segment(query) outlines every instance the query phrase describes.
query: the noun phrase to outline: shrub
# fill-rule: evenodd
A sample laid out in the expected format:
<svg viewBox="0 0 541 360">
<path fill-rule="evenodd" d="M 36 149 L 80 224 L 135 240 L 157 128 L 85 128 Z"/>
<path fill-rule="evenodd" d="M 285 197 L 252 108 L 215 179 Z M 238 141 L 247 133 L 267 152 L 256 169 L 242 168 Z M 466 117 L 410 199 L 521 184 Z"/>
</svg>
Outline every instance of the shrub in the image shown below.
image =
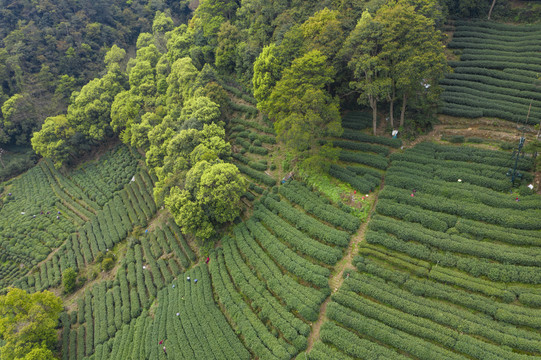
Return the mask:
<svg viewBox="0 0 541 360">
<path fill-rule="evenodd" d="M 454 135 L 448 140 L 452 143 L 464 143 L 465 141 L 465 137 L 462 135 Z"/>
<path fill-rule="evenodd" d="M 269 176 L 264 173 L 255 170 L 247 166 L 245 166 L 240 164 L 236 164 L 237 168 L 243 173 L 251 177 L 257 181 L 268 186 L 272 186 L 276 184 L 276 180 Z"/>
<path fill-rule="evenodd" d="M 314 218 L 302 212 L 297 210 L 290 205 L 283 201 L 277 201 L 270 196 L 268 197 L 262 198 L 261 202 L 271 210 L 279 213 L 284 218 L 294 224 L 298 228 L 319 239 L 324 242 L 344 247 L 348 246 L 350 240 L 350 236 L 347 232 L 330 227 L 318 221 Z"/>
<path fill-rule="evenodd" d="M 518 191 L 521 196 L 525 196 L 532 195 L 536 192 L 532 189 L 530 189 L 527 185 L 523 185 L 519 187 Z"/>
<path fill-rule="evenodd" d="M 373 167 L 379 169 L 385 170 L 388 165 L 388 159 L 380 155 L 376 155 L 364 153 L 342 150 L 339 156 L 340 161 L 353 162 Z"/>
<path fill-rule="evenodd" d="M 373 190 L 380 182 L 379 177 L 375 178 L 368 174 L 362 176 L 358 176 L 355 172 L 349 170 L 349 168 L 344 168 L 339 166 L 335 164 L 331 164 L 328 174 L 340 180 L 350 184 L 352 188 L 357 190 L 362 193 L 367 193 Z"/>
<path fill-rule="evenodd" d="M 112 269 L 113 268 L 115 263 L 113 259 L 111 258 L 105 258 L 101 263 L 101 269 L 106 272 Z"/>
<path fill-rule="evenodd" d="M 248 151 L 255 154 L 263 155 L 267 155 L 268 153 L 268 149 L 260 146 L 252 145 L 253 146 L 249 146 Z"/>
<path fill-rule="evenodd" d="M 369 135 L 358 131 L 352 130 L 347 130 L 343 132 L 342 138 L 352 140 L 369 143 L 381 144 L 382 145 L 389 146 L 394 148 L 398 148 L 402 145 L 402 141 L 400 139 L 396 139 L 378 136 Z"/>
<path fill-rule="evenodd" d="M 466 138 L 466 142 L 471 143 L 476 143 L 478 144 L 483 143 L 486 141 L 482 138 L 476 137 L 469 137 L 471 138 Z"/>
<path fill-rule="evenodd" d="M 77 274 L 76 270 L 71 267 L 65 270 L 62 274 L 62 281 L 64 292 L 68 294 L 74 291 L 76 287 L 76 284 Z"/>
</svg>

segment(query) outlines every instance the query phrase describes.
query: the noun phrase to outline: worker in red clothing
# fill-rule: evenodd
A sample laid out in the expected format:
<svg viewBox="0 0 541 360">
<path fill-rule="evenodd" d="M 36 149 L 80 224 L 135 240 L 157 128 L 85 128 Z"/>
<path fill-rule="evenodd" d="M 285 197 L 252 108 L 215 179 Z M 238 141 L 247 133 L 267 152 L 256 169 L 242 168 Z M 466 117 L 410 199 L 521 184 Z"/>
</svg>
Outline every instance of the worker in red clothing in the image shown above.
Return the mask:
<svg viewBox="0 0 541 360">
<path fill-rule="evenodd" d="M 208 264 L 210 260 L 210 257 L 207 257 L 206 262 L 206 264 Z"/>
</svg>

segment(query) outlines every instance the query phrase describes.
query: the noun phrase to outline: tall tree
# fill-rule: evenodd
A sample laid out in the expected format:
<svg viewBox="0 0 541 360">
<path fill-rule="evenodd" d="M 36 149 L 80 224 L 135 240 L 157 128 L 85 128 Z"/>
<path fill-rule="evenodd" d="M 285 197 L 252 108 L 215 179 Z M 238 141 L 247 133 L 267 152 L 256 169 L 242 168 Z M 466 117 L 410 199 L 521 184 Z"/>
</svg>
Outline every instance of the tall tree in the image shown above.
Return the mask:
<svg viewBox="0 0 541 360">
<path fill-rule="evenodd" d="M 319 138 L 330 135 L 340 135 L 342 131 L 339 110 L 338 99 L 334 98 L 327 92 L 326 88 L 333 80 L 334 69 L 328 66 L 326 57 L 318 50 L 313 50 L 294 60 L 290 68 L 286 69 L 282 78 L 275 86 L 267 100 L 260 103 L 260 107 L 275 121 L 274 125 L 279 140 L 283 141 L 290 150 L 297 152 L 301 152 L 316 146 Z"/>
<path fill-rule="evenodd" d="M 35 132 L 31 140 L 32 147 L 36 153 L 53 160 L 55 167 L 59 168 L 69 157 L 75 153 L 71 140 L 75 133 L 75 131 L 69 123 L 65 115 L 60 115 L 53 117 L 48 117 L 45 121 L 40 131 Z"/>
<path fill-rule="evenodd" d="M 272 43 L 267 46 L 265 46 L 254 63 L 253 68 L 253 76 L 252 80 L 254 89 L 254 96 L 258 103 L 267 99 L 277 82 L 282 76 L 282 72 L 291 65 L 293 60 L 302 54 L 302 49 L 304 45 L 304 37 L 300 26 L 294 25 L 285 33 L 279 45 Z"/>
<path fill-rule="evenodd" d="M 211 238 L 215 233 L 215 225 L 233 221 L 240 213 L 240 198 L 246 190 L 246 181 L 235 165 L 217 161 L 209 162 L 202 159 L 187 173 L 184 190 L 177 187 L 172 188 L 170 196 L 164 202 L 173 215 L 177 224 L 182 227 L 185 232 L 195 235 L 198 239 L 203 240 Z"/>
<path fill-rule="evenodd" d="M 340 44 L 342 44 L 344 40 L 344 32 L 339 17 L 338 11 L 325 8 L 322 10 L 317 12 L 309 18 L 300 26 L 304 37 L 304 46 L 308 51 L 315 49 L 320 50 L 322 54 L 326 56 L 329 63 L 332 63 L 335 55 L 340 49 Z"/>
<path fill-rule="evenodd" d="M 1 108 L 2 112 L 2 117 L 0 123 L 0 142 L 8 143 L 15 139 L 17 144 L 24 144 L 28 142 L 28 137 L 36 127 L 38 125 L 35 120 L 38 108 L 35 103 L 36 99 L 32 97 L 29 93 L 23 93 L 14 95 L 4 102 Z"/>
<path fill-rule="evenodd" d="M 111 108 L 114 98 L 123 88 L 124 78 L 117 65 L 102 78 L 98 78 L 91 81 L 82 88 L 80 92 L 75 93 L 75 98 L 68 108 L 68 120 L 75 129 L 89 139 L 95 141 L 102 141 L 109 134 L 111 117 L 110 116 Z"/>
<path fill-rule="evenodd" d="M 40 359 L 45 360 L 54 359 L 52 350 L 56 342 L 56 327 L 62 307 L 62 301 L 51 292 L 45 291 L 29 294 L 23 290 L 12 287 L 6 295 L 0 296 L 0 335 L 5 342 L 4 346 L 0 348 L 0 359 L 7 360 Z"/>
<path fill-rule="evenodd" d="M 493 0 L 488 14 L 488 19 L 489 21 L 493 10 L 496 3 L 496 0 Z"/>
<path fill-rule="evenodd" d="M 228 21 L 221 24 L 218 34 L 218 43 L 216 49 L 216 53 L 215 66 L 221 71 L 225 73 L 233 73 L 235 67 L 237 46 L 241 39 L 239 29 Z"/>
<path fill-rule="evenodd" d="M 409 96 L 426 97 L 432 94 L 438 94 L 439 89 L 438 83 L 445 73 L 449 71 L 442 43 L 442 35 L 440 31 L 435 29 L 435 24 L 434 20 L 425 16 L 416 10 L 414 6 L 410 4 L 413 0 L 402 0 L 395 2 L 391 2 L 379 10 L 374 20 L 382 25 L 383 29 L 381 40 L 382 46 L 378 56 L 385 64 L 388 70 L 391 81 L 391 90 L 389 94 L 391 120 L 394 112 L 393 108 L 396 92 L 402 93 L 402 106 L 400 116 L 400 126 L 404 125 L 405 112 Z M 426 9 L 421 7 L 419 11 Z"/>
<path fill-rule="evenodd" d="M 204 124 L 209 124 L 213 122 L 218 122 L 221 114 L 220 112 L 219 105 L 215 103 L 206 96 L 191 97 L 185 104 L 181 112 L 181 120 L 183 121 L 182 128 L 195 128 L 202 129 Z"/>
<path fill-rule="evenodd" d="M 171 71 L 167 78 L 167 82 L 168 86 L 167 91 L 167 105 L 170 114 L 177 119 L 180 115 L 179 109 L 185 100 L 193 95 L 195 81 L 198 75 L 198 70 L 193 64 L 191 57 L 186 57 L 176 60 L 171 66 Z"/>
<path fill-rule="evenodd" d="M 343 51 L 344 55 L 348 61 L 348 67 L 353 71 L 354 81 L 350 81 L 350 86 L 361 94 L 358 99 L 359 103 L 367 104 L 372 108 L 373 116 L 373 133 L 376 134 L 377 122 L 377 110 L 378 102 L 387 97 L 391 88 L 391 80 L 388 76 L 389 69 L 379 55 L 383 46 L 382 39 L 384 30 L 382 24 L 374 19 L 367 10 L 365 11 L 355 28 L 350 34 L 346 40 Z"/>
<path fill-rule="evenodd" d="M 228 20 L 233 20 L 235 12 L 239 5 L 237 1 L 213 0 L 201 0 L 196 12 L 196 16 L 200 17 L 204 35 L 209 38 L 211 43 L 215 43 L 218 32 L 222 23 Z"/>
<path fill-rule="evenodd" d="M 282 65 L 278 56 L 278 51 L 276 45 L 273 43 L 264 47 L 254 63 L 254 71 L 253 80 L 254 96 L 259 103 L 265 100 L 269 97 L 273 87 L 275 86 L 280 77 L 282 69 Z"/>
</svg>

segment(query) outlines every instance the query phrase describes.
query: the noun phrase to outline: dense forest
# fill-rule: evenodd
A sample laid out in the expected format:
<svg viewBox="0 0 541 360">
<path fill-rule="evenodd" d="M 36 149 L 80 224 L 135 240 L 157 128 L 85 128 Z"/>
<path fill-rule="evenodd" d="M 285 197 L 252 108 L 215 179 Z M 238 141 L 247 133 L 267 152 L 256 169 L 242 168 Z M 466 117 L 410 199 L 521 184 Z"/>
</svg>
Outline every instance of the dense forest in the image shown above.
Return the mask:
<svg viewBox="0 0 541 360">
<path fill-rule="evenodd" d="M 292 42 L 291 54 L 284 54 L 280 67 L 285 68 L 302 51 L 296 48 L 309 46 L 309 38 L 332 51 L 323 52 L 329 64 L 334 64 L 339 74 L 346 63 L 331 52 L 340 50 L 322 37 L 330 35 L 336 44 L 342 44 L 365 8 L 373 13 L 384 1 L 355 2 L 339 1 L 290 3 L 286 1 L 270 2 L 203 2 L 196 12 L 191 12 L 198 3 L 157 1 L 148 2 L 136 1 L 114 3 L 98 1 L 81 2 L 77 1 L 47 2 L 4 1 L 0 6 L 1 81 L 0 102 L 2 109 L 2 144 L 28 144 L 32 133 L 41 126 L 46 117 L 61 114 L 70 102 L 71 94 L 104 71 L 103 57 L 113 44 L 128 51 L 129 57 L 133 57 L 136 40 L 141 33 L 162 31 L 162 38 L 157 45 L 160 52 L 166 52 L 166 41 L 175 42 L 180 55 L 189 55 L 199 71 L 206 62 L 223 74 L 236 75 L 241 82 L 250 87 L 255 61 L 266 45 Z M 441 26 L 447 16 L 479 16 L 487 11 L 489 2 L 464 1 L 435 2 L 437 9 L 424 14 Z M 304 40 L 300 40 L 297 28 L 312 15 L 325 8 L 337 11 L 335 23 L 328 25 L 329 29 L 305 29 Z M 156 11 L 165 12 L 176 24 L 163 29 L 152 28 Z M 334 79 L 332 92 L 348 99 L 348 79 Z M 165 40 L 165 33 L 180 24 L 188 25 L 189 31 L 178 28 L 168 36 L 180 35 L 183 39 Z M 431 6 L 431 2 L 413 1 L 412 5 L 419 7 Z M 340 93 L 339 87 L 347 88 Z M 317 31 L 328 31 L 327 35 Z"/>
<path fill-rule="evenodd" d="M 537 96 L 539 42 L 541 8 L 533 2 L 454 0 L 288 0 L 76 1 L 38 2 L 0 0 L 0 217 L 0 359 L 120 359 L 173 358 L 260 359 L 449 358 L 528 358 L 541 355 L 537 321 L 540 303 L 537 246 L 541 235 L 538 160 L 541 97 Z M 523 124 L 519 148 L 510 135 L 504 141 L 463 135 L 455 130 L 467 122 L 469 131 L 506 128 L 494 119 Z M 443 302 L 441 318 L 430 310 Z M 129 346 L 139 336 L 140 344 Z"/>
<path fill-rule="evenodd" d="M 374 3 L 374 16 L 369 12 L 332 10 L 319 3 L 289 8 L 257 24 L 264 9 L 255 9 L 255 13 L 244 13 L 236 3 L 200 3 L 189 23 L 175 27 L 173 20 L 163 12 L 157 12 L 152 25 L 152 33 L 144 32 L 137 37 L 136 56 L 128 60 L 126 51 L 115 44 L 104 56 L 106 73 L 83 86 L 80 91 L 73 93 L 66 113 L 47 118 L 40 131 L 33 134 L 32 145 L 37 154 L 53 159 L 57 168 L 92 145 L 98 144 L 117 134 L 124 143 L 145 150 L 147 167 L 159 178 L 153 193 L 158 205 L 165 204 L 183 230 L 205 240 L 215 235 L 214 226 L 233 220 L 239 213 L 239 200 L 245 189 L 238 170 L 228 164 L 232 151 L 225 138 L 226 112 L 229 101 L 217 79 L 237 73 L 240 84 L 253 84 L 256 106 L 273 121 L 278 140 L 303 164 L 319 163 L 321 158 L 337 156 L 329 142 L 320 152 L 318 140 L 325 136 L 341 134 L 340 106 L 350 101 L 370 106 L 373 113 L 373 132 L 376 132 L 378 104 L 385 100 L 390 106 L 390 123 L 393 127 L 394 103 L 400 103 L 400 119 L 396 124 L 403 127 L 406 109 L 422 112 L 426 117 L 434 116 L 440 91 L 438 82 L 448 70 L 442 44 L 444 37 L 435 25 L 443 16 L 439 3 L 414 2 Z M 286 22 L 279 19 L 287 14 L 293 18 Z M 278 4 L 271 4 L 275 12 Z"/>
</svg>

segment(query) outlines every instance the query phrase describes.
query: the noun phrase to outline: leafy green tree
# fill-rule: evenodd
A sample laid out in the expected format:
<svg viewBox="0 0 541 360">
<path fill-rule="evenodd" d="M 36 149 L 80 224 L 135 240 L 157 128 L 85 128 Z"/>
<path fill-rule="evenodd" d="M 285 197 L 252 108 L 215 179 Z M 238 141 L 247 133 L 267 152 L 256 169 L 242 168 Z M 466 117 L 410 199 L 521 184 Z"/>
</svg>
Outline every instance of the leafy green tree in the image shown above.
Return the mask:
<svg viewBox="0 0 541 360">
<path fill-rule="evenodd" d="M 376 15 L 375 21 L 381 23 L 384 28 L 381 38 L 382 46 L 379 57 L 386 65 L 391 79 L 390 106 L 391 122 L 396 91 L 402 93 L 402 105 L 400 119 L 400 126 L 404 125 L 405 113 L 408 97 L 416 97 L 437 98 L 440 91 L 438 83 L 449 70 L 441 41 L 442 35 L 440 31 L 436 30 L 434 21 L 417 12 L 414 6 L 408 4 L 413 0 L 403 0 L 395 3 L 391 3 L 381 8 Z"/>
<path fill-rule="evenodd" d="M 228 21 L 221 24 L 218 34 L 218 44 L 216 50 L 215 66 L 224 73 L 233 73 L 236 65 L 236 48 L 241 39 L 241 35 L 239 29 Z"/>
<path fill-rule="evenodd" d="M 316 176 L 320 174 L 328 173 L 331 164 L 335 163 L 339 158 L 340 153 L 342 149 L 333 147 L 332 143 L 328 142 L 312 153 L 311 156 L 306 157 L 300 164 L 300 168 L 308 174 L 313 174 Z"/>
<path fill-rule="evenodd" d="M 54 348 L 57 340 L 55 327 L 57 326 L 59 316 L 62 309 L 62 301 L 51 292 L 45 291 L 29 294 L 25 291 L 17 288 L 11 288 L 6 295 L 0 296 L 0 335 L 5 342 L 4 346 L 0 348 L 0 359 L 5 360 L 42 359 L 55 359 L 50 349 Z"/>
<path fill-rule="evenodd" d="M 122 142 L 129 144 L 132 138 L 132 134 L 131 130 L 133 125 L 137 123 L 139 115 L 142 109 L 142 97 L 131 93 L 131 91 L 125 90 L 116 95 L 112 104 L 111 105 L 111 120 L 110 125 L 115 132 L 120 133 L 119 136 Z"/>
<path fill-rule="evenodd" d="M 185 104 L 181 112 L 181 118 L 185 123 L 188 122 L 192 123 L 188 126 L 182 125 L 186 128 L 202 128 L 204 124 L 208 124 L 218 121 L 221 115 L 219 105 L 215 103 L 207 97 L 203 96 L 190 98 Z"/>
<path fill-rule="evenodd" d="M 207 240 L 215 234 L 214 225 L 233 221 L 240 213 L 240 199 L 246 190 L 246 182 L 244 178 L 233 164 L 218 162 L 211 163 L 205 160 L 201 160 L 187 173 L 184 190 L 177 187 L 172 188 L 170 196 L 165 199 L 165 204 L 174 216 L 176 222 L 186 232 L 195 236 L 201 240 Z"/>
<path fill-rule="evenodd" d="M 172 19 L 164 13 L 160 11 L 157 11 L 153 22 L 152 29 L 154 35 L 155 43 L 159 48 L 163 52 L 166 48 L 166 39 L 165 34 L 170 31 L 174 28 L 174 24 Z"/>
<path fill-rule="evenodd" d="M 57 100 L 66 103 L 66 107 L 72 93 L 76 88 L 76 80 L 74 77 L 64 74 L 58 79 L 54 95 Z"/>
<path fill-rule="evenodd" d="M 113 45 L 109 51 L 106 54 L 104 60 L 105 65 L 106 63 L 106 67 L 109 71 L 114 69 L 114 64 L 118 65 L 121 69 L 123 67 L 119 66 L 122 64 L 124 60 L 126 55 L 126 51 L 116 45 Z"/>
<path fill-rule="evenodd" d="M 28 142 L 28 135 L 34 130 L 37 125 L 35 121 L 36 113 L 36 108 L 32 98 L 29 93 L 19 93 L 12 96 L 4 102 L 1 108 L 2 114 L 0 125 L 2 131 L 0 139 L 1 142 L 7 143 L 15 139 L 18 144 L 23 144 Z"/>
<path fill-rule="evenodd" d="M 25 357 L 20 359 L 22 360 L 52 360 L 57 359 L 53 354 L 51 350 L 46 348 L 42 345 L 41 347 L 36 347 L 31 350 Z M 12 360 L 16 360 L 18 359 L 14 359 Z"/>
<path fill-rule="evenodd" d="M 184 101 L 193 95 L 194 87 L 194 83 L 199 73 L 196 67 L 194 66 L 190 57 L 186 57 L 176 60 L 171 66 L 171 71 L 167 78 L 168 87 L 167 90 L 167 104 L 171 115 L 178 117 L 180 113 L 176 114 L 176 110 L 183 105 Z"/>
<path fill-rule="evenodd" d="M 228 115 L 232 112 L 229 95 L 221 85 L 216 82 L 209 82 L 203 88 L 199 88 L 196 91 L 195 96 L 206 96 L 219 106 L 220 112 L 221 114 L 220 119 L 226 120 Z"/>
<path fill-rule="evenodd" d="M 154 38 L 152 34 L 147 32 L 143 32 L 138 35 L 138 36 L 136 44 L 136 48 L 139 49 L 146 47 L 154 43 Z"/>
<path fill-rule="evenodd" d="M 290 68 L 286 69 L 282 78 L 276 85 L 267 100 L 260 103 L 260 107 L 268 113 L 269 117 L 275 121 L 274 125 L 279 140 L 283 141 L 290 150 L 301 152 L 317 145 L 317 139 L 330 135 L 334 136 L 340 135 L 342 131 L 338 100 L 333 98 L 325 89 L 332 82 L 333 68 L 328 66 L 325 56 L 318 50 L 314 50 L 294 60 Z"/>
<path fill-rule="evenodd" d="M 132 123 L 130 134 L 131 132 L 131 137 L 130 142 L 131 146 L 147 150 L 150 145 L 149 137 L 149 133 L 152 129 L 152 128 L 160 123 L 162 119 L 156 114 L 151 112 L 146 112 L 141 118 L 141 123 Z"/>
<path fill-rule="evenodd" d="M 236 15 L 237 19 L 236 23 L 239 28 L 248 29 L 248 33 L 250 34 L 250 40 L 254 42 L 258 48 L 260 48 L 269 43 L 274 31 L 274 26 L 273 22 L 278 15 L 286 10 L 288 5 L 289 5 L 287 1 L 279 0 L 242 0 L 242 6 L 237 9 Z"/>
<path fill-rule="evenodd" d="M 32 147 L 37 154 L 53 160 L 55 167 L 59 168 L 74 152 L 71 140 L 75 134 L 75 130 L 70 125 L 65 115 L 59 115 L 54 117 L 50 117 L 46 119 L 40 131 L 35 132 L 31 140 Z"/>
<path fill-rule="evenodd" d="M 413 6 L 416 13 L 424 16 L 429 19 L 433 20 L 436 27 L 438 27 L 444 23 L 446 19 L 447 13 L 447 9 L 442 5 L 442 1 L 436 0 L 403 0 L 399 2 L 406 6 Z"/>
<path fill-rule="evenodd" d="M 193 198 L 189 191 L 174 187 L 169 197 L 165 199 L 165 203 L 170 212 L 173 214 L 175 221 L 182 229 L 185 233 L 194 235 L 199 239 L 210 239 L 215 233 L 214 228 L 208 216 L 197 202 Z"/>
<path fill-rule="evenodd" d="M 144 61 L 148 61 L 150 67 L 154 70 L 158 61 L 159 61 L 162 56 L 162 55 L 155 45 L 152 43 L 147 46 L 143 47 L 142 47 L 137 50 L 136 57 L 137 62 Z"/>
<path fill-rule="evenodd" d="M 491 4 L 491 0 L 443 0 L 442 2 L 446 5 L 449 11 L 450 15 L 454 17 L 467 18 L 471 18 L 482 17 L 486 16 L 489 10 Z"/>
<path fill-rule="evenodd" d="M 167 78 L 170 72 L 170 66 L 169 59 L 166 54 L 163 54 L 158 61 L 155 68 L 156 76 L 156 87 L 158 95 L 155 102 L 155 106 L 160 106 L 166 103 L 165 99 L 165 95 L 168 87 Z"/>
<path fill-rule="evenodd" d="M 270 45 L 264 47 L 254 64 L 253 86 L 254 90 L 254 96 L 259 103 L 267 99 L 270 95 L 274 86 L 275 86 L 280 77 L 282 69 L 282 65 L 278 56 L 277 46 L 272 42 Z"/>
<path fill-rule="evenodd" d="M 173 20 L 168 16 L 164 13 L 160 11 L 157 11 L 155 15 L 152 27 L 152 32 L 153 30 L 154 34 L 161 33 L 165 33 L 172 30 L 174 26 Z"/>
<path fill-rule="evenodd" d="M 197 76 L 194 83 L 194 89 L 198 89 L 201 87 L 205 87 L 208 83 L 213 82 L 217 82 L 218 78 L 216 73 L 212 67 L 207 63 L 206 63 L 201 70 Z"/>
<path fill-rule="evenodd" d="M 372 108 L 373 114 L 373 133 L 376 134 L 377 120 L 377 106 L 379 101 L 387 97 L 391 89 L 391 80 L 387 75 L 389 71 L 385 63 L 379 56 L 383 45 L 382 40 L 384 29 L 381 23 L 374 20 L 368 11 L 365 11 L 354 30 L 350 33 L 344 45 L 344 53 L 348 60 L 348 66 L 353 72 L 354 81 L 350 82 L 350 86 L 361 94 L 358 99 L 358 103 L 368 104 Z"/>
<path fill-rule="evenodd" d="M 242 37 L 240 41 L 237 45 L 236 48 L 235 71 L 235 75 L 239 82 L 241 82 L 247 86 L 251 87 L 253 76 L 253 65 L 259 54 L 261 50 L 261 48 L 258 43 L 252 40 L 244 41 L 243 42 Z"/>
<path fill-rule="evenodd" d="M 190 49 L 194 44 L 194 35 L 193 31 L 188 28 L 186 24 L 182 24 L 166 34 L 167 44 L 167 55 L 171 64 L 172 63 L 181 58 L 188 57 L 190 54 Z"/>
<path fill-rule="evenodd" d="M 77 271 L 71 267 L 68 267 L 62 274 L 62 281 L 64 292 L 67 294 L 71 293 L 75 290 L 77 277 Z"/>
<path fill-rule="evenodd" d="M 290 27 L 288 31 L 283 35 L 283 39 L 279 45 L 272 44 L 265 46 L 254 63 L 252 80 L 254 91 L 254 96 L 259 103 L 267 99 L 272 91 L 277 82 L 282 76 L 283 70 L 290 66 L 292 61 L 302 53 L 302 49 L 304 45 L 304 37 L 300 26 L 296 25 Z"/>
<path fill-rule="evenodd" d="M 344 32 L 339 18 L 339 14 L 337 10 L 330 10 L 327 8 L 317 12 L 303 23 L 301 28 L 304 38 L 304 45 L 305 49 L 310 50 L 316 49 L 321 51 L 321 52 L 328 60 L 331 63 L 344 40 Z"/>
<path fill-rule="evenodd" d="M 148 140 L 150 144 L 149 148 L 146 154 L 146 164 L 156 173 L 158 173 L 158 168 L 163 167 L 163 160 L 166 154 L 167 144 L 175 135 L 179 127 L 178 122 L 174 121 L 168 114 L 148 132 Z"/>
<path fill-rule="evenodd" d="M 80 92 L 74 92 L 74 99 L 68 108 L 68 120 L 72 127 L 89 139 L 96 141 L 100 141 L 104 140 L 110 130 L 111 113 L 111 105 L 116 95 L 123 90 L 124 81 L 124 77 L 120 71 L 118 64 L 114 64 L 104 77 L 95 79 L 91 81 L 82 88 Z"/>
<path fill-rule="evenodd" d="M 216 163 L 211 166 L 202 173 L 198 186 L 198 190 L 194 195 L 211 220 L 220 224 L 232 221 L 239 215 L 241 210 L 240 199 L 246 190 L 246 181 L 235 165 L 226 163 Z"/>
<path fill-rule="evenodd" d="M 149 152 L 156 157 L 161 156 L 162 161 L 156 161 L 160 167 L 155 167 L 158 181 L 155 185 L 154 194 L 158 203 L 160 203 L 168 193 L 171 187 L 183 184 L 186 172 L 202 159 L 210 160 L 214 160 L 218 158 L 222 160 L 229 160 L 231 155 L 231 144 L 225 141 L 225 130 L 219 125 L 213 123 L 209 125 L 204 125 L 202 130 L 192 129 L 183 129 L 164 142 L 159 148 L 160 154 L 152 148 L 155 152 Z"/>
<path fill-rule="evenodd" d="M 222 23 L 228 20 L 232 20 L 238 5 L 237 1 L 217 0 L 201 0 L 195 13 L 198 18 L 200 18 L 204 35 L 211 40 L 215 39 Z"/>
<path fill-rule="evenodd" d="M 361 17 L 363 12 L 367 9 L 367 4 L 364 2 L 360 2 L 356 0 L 337 0 L 332 8 L 338 11 L 340 20 L 345 31 L 350 32 L 355 26 L 357 22 Z"/>
</svg>

